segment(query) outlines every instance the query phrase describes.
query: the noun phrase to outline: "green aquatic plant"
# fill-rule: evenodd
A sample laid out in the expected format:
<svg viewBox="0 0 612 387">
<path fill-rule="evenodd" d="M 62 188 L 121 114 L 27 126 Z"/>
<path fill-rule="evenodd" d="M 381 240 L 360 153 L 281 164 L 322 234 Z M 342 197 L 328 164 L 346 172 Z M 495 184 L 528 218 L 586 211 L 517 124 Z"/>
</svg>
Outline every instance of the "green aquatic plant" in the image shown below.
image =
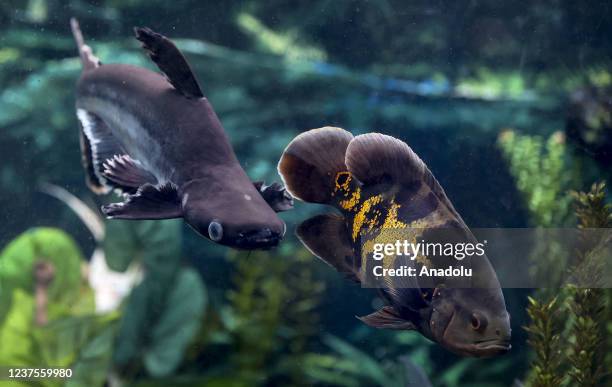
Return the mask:
<svg viewBox="0 0 612 387">
<path fill-rule="evenodd" d="M 50 228 L 34 228 L 20 235 L 6 246 L 0 254 L 0 325 L 13 304 L 11 297 L 14 290 L 18 289 L 32 295 L 35 293 L 36 282 L 34 272 L 38 264 L 45 263 L 51 266 L 54 272 L 53 279 L 46 290 L 49 307 L 49 318 L 53 319 L 56 315 L 70 314 L 70 310 L 89 309 L 83 306 L 83 300 L 87 300 L 88 307 L 93 307 L 93 297 L 90 290 L 83 282 L 81 270 L 83 259 L 82 254 L 73 239 L 61 230 Z"/>
<path fill-rule="evenodd" d="M 594 386 L 602 376 L 602 344 L 605 333 L 605 292 L 602 288 L 586 289 L 571 286 L 562 291 L 557 297 L 553 297 L 550 290 L 540 289 L 534 297 L 529 299 L 528 312 L 530 322 L 526 329 L 529 334 L 529 344 L 534 349 L 535 357 L 530 371 L 529 380 L 532 386 L 555 386 L 566 379 L 560 372 L 561 364 L 570 364 L 569 380 L 579 385 Z M 610 206 L 605 203 L 605 193 L 603 184 L 595 184 L 588 193 L 566 193 L 570 180 L 567 176 L 567 165 L 564 161 L 565 149 L 560 132 L 552 135 L 545 144 L 542 138 L 518 135 L 510 130 L 500 134 L 498 142 L 509 164 L 511 172 L 532 216 L 531 222 L 534 226 L 547 227 L 560 226 L 567 217 L 572 197 L 576 203 L 575 214 L 579 222 L 578 227 L 582 229 L 610 227 Z M 576 251 L 573 258 L 565 258 L 556 243 L 537 244 L 531 258 L 534 275 L 544 287 L 555 287 L 561 284 L 561 278 L 568 274 L 579 284 L 596 284 L 602 272 L 602 264 L 596 241 L 590 240 L 582 243 L 592 248 L 588 251 Z M 572 347 L 569 352 L 559 346 L 560 338 L 571 339 Z M 562 262 L 567 262 L 572 269 L 568 272 Z M 571 323 L 562 323 L 569 317 Z"/>
<path fill-rule="evenodd" d="M 570 286 L 568 304 L 573 320 L 570 330 L 572 346 L 568 358 L 571 367 L 569 378 L 572 384 L 591 387 L 599 385 L 603 380 L 605 374 L 606 332 L 607 325 L 606 314 L 606 295 L 610 296 L 610 290 L 603 288 L 603 276 L 605 272 L 604 260 L 609 252 L 610 241 L 608 236 L 597 233 L 592 229 L 607 228 L 612 227 L 612 205 L 606 203 L 605 183 L 593 184 L 589 192 L 572 192 L 575 202 L 575 211 L 579 222 L 578 227 L 585 230 L 583 237 L 586 248 L 576 252 L 576 260 L 572 269 L 580 285 L 587 283 L 593 288 L 581 288 L 577 286 Z"/>
<path fill-rule="evenodd" d="M 252 252 L 246 257 L 233 251 L 227 258 L 235 265 L 234 285 L 227 295 L 228 304 L 223 307 L 219 313 L 220 325 L 209 340 L 209 346 L 204 352 L 211 350 L 210 345 L 231 348 L 226 360 L 215 370 L 211 370 L 211 381 L 239 386 L 268 385 L 274 381 L 283 385 L 300 386 L 306 383 L 303 367 L 303 359 L 310 352 L 314 337 L 318 334 L 318 308 L 320 296 L 323 290 L 323 283 L 315 278 L 313 271 L 312 257 L 303 249 L 296 249 L 291 246 L 286 246 L 279 256 L 263 252 Z M 220 369 L 228 370 L 219 376 Z"/>
<path fill-rule="evenodd" d="M 575 212 L 578 219 L 578 228 L 582 229 L 599 228 L 608 228 L 612 227 L 612 204 L 606 202 L 606 184 L 604 182 L 592 184 L 589 192 L 577 192 L 573 191 L 571 194 L 574 200 Z"/>
<path fill-rule="evenodd" d="M 539 136 L 522 135 L 507 129 L 498 136 L 498 144 L 507 162 L 510 171 L 529 211 L 531 226 L 541 228 L 559 227 L 566 223 L 569 217 L 571 196 L 567 193 L 571 181 L 566 160 L 566 147 L 564 135 L 560 132 L 555 132 L 546 140 Z M 536 244 L 529 258 L 531 263 L 530 272 L 536 282 L 551 287 L 559 286 L 565 274 L 563 262 L 567 261 L 567 256 L 560 244 L 553 242 Z M 536 230 L 537 233 L 543 233 L 543 230 Z"/>
<path fill-rule="evenodd" d="M 560 368 L 562 360 L 562 349 L 560 341 L 560 320 L 558 316 L 559 312 L 558 300 L 554 297 L 551 301 L 545 302 L 541 302 L 534 298 L 529 297 L 529 304 L 527 310 L 530 320 L 529 325 L 523 328 L 529 333 L 528 344 L 532 347 L 535 353 L 535 359 L 532 363 L 529 378 L 529 385 L 533 387 L 557 387 L 563 379 Z"/>
<path fill-rule="evenodd" d="M 527 311 L 532 322 L 525 328 L 529 334 L 529 343 L 536 353 L 529 376 L 530 386 L 557 386 L 566 383 L 573 386 L 603 386 L 608 360 L 605 355 L 610 351 L 609 326 L 609 315 L 611 291 L 603 288 L 604 254 L 609 254 L 610 239 L 607 233 L 598 233 L 596 229 L 612 227 L 612 206 L 606 203 L 605 183 L 593 184 L 589 192 L 572 192 L 579 229 L 584 230 L 580 248 L 576 250 L 570 270 L 572 282 L 548 303 L 531 298 Z M 560 342 L 570 342 L 570 347 L 561 347 Z M 567 365 L 569 371 L 562 374 L 561 369 Z"/>
<path fill-rule="evenodd" d="M 162 221 L 123 222 L 119 221 L 109 222 L 104 243 L 107 262 L 112 269 L 123 272 L 135 261 L 140 262 L 146 274 L 142 282 L 133 289 L 124 306 L 113 355 L 114 364 L 118 367 L 123 377 L 132 377 L 138 374 L 143 367 L 151 377 L 164 377 L 173 373 L 181 363 L 185 351 L 197 332 L 206 307 L 207 297 L 204 285 L 198 273 L 187 267 L 181 267 L 181 220 L 176 220 Z"/>
<path fill-rule="evenodd" d="M 319 48 L 309 45 L 299 43 L 299 35 L 294 31 L 288 31 L 284 33 L 279 33 L 272 30 L 265 26 L 259 19 L 248 13 L 240 13 L 236 18 L 236 24 L 246 33 L 252 36 L 259 46 L 264 50 L 279 55 L 285 56 L 288 60 L 296 62 L 300 60 L 326 60 L 326 53 Z"/>
<path fill-rule="evenodd" d="M 102 316 L 94 315 L 93 291 L 84 283 L 81 269 L 82 255 L 73 239 L 60 230 L 49 228 L 36 228 L 22 234 L 9 244 L 0 255 L 0 297 L 2 304 L 0 327 L 0 364 L 27 367 L 71 367 L 73 375 L 65 386 L 103 385 L 109 369 L 117 317 L 115 313 Z M 50 379 L 37 381 L 43 386 L 64 386 L 64 381 Z M 10 385 L 27 385 L 18 381 Z M 43 277 L 40 272 L 44 267 L 46 273 Z"/>
<path fill-rule="evenodd" d="M 329 354 L 310 354 L 306 356 L 303 366 L 307 374 L 311 380 L 328 385 L 352 387 L 360 386 L 403 387 L 408 385 L 423 386 L 432 385 L 422 371 L 420 375 L 416 373 L 409 375 L 406 365 L 402 361 L 382 362 L 342 340 L 334 336 L 328 335 L 322 340 L 333 352 Z M 416 383 L 409 383 L 410 379 L 415 379 Z"/>
<path fill-rule="evenodd" d="M 546 140 L 539 136 L 521 135 L 512 130 L 505 130 L 498 136 L 498 143 L 509 166 L 510 171 L 516 182 L 517 187 L 529 209 L 532 226 L 549 227 L 559 226 L 566 222 L 569 214 L 570 196 L 566 193 L 571 181 L 567 172 L 565 138 L 561 132 L 555 132 Z"/>
</svg>

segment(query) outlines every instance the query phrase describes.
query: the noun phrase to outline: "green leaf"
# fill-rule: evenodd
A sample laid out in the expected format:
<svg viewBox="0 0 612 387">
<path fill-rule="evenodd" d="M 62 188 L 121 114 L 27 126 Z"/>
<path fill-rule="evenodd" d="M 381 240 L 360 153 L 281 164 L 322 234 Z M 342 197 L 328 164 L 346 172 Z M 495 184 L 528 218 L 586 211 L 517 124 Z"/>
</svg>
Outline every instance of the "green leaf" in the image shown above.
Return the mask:
<svg viewBox="0 0 612 387">
<path fill-rule="evenodd" d="M 167 376 L 174 371 L 182 359 L 184 351 L 199 329 L 206 304 L 206 295 L 204 285 L 198 273 L 192 269 L 185 268 L 180 271 L 175 281 L 174 287 L 168 296 L 164 310 L 152 331 L 152 340 L 144 359 L 145 366 L 150 374 L 155 377 Z"/>
<path fill-rule="evenodd" d="M 206 294 L 204 285 L 198 273 L 192 269 L 184 268 L 179 270 L 171 281 L 160 281 L 155 276 L 149 275 L 133 290 L 127 303 L 122 321 L 114 357 L 115 363 L 120 367 L 125 366 L 138 359 L 142 359 L 149 373 L 156 377 L 169 375 L 179 365 L 186 347 L 193 338 L 199 329 L 206 302 Z"/>
<path fill-rule="evenodd" d="M 50 228 L 34 228 L 22 234 L 10 243 L 0 254 L 0 276 L 1 280 L 0 299 L 0 324 L 9 306 L 7 295 L 11 293 L 11 289 L 16 287 L 29 293 L 33 293 L 34 284 L 33 271 L 35 263 L 39 261 L 45 261 L 52 264 L 55 272 L 53 281 L 49 288 L 49 305 L 60 304 L 64 306 L 70 305 L 78 299 L 82 285 L 81 266 L 83 259 L 81 252 L 72 238 L 61 230 Z M 50 308 L 50 317 L 53 317 L 53 308 Z"/>
<path fill-rule="evenodd" d="M 160 273 L 165 273 L 177 266 L 180 261 L 180 255 L 182 239 L 181 235 L 182 221 L 178 219 L 171 220 L 155 220 L 135 222 L 114 220 L 107 223 L 106 236 L 104 243 L 104 248 L 108 265 L 113 270 L 122 272 L 126 271 L 133 259 L 143 261 L 148 270 L 153 270 Z"/>
<path fill-rule="evenodd" d="M 66 387 L 89 386 L 102 386 L 106 380 L 108 372 L 110 368 L 116 324 L 107 324 L 92 337 L 82 348 L 75 363 L 72 364 L 73 375 L 71 379 L 66 383 Z"/>
<path fill-rule="evenodd" d="M 106 261 L 110 269 L 121 272 L 126 271 L 132 261 L 135 257 L 136 251 L 133 228 L 133 222 L 114 220 L 106 223 L 106 235 L 103 244 Z"/>
<path fill-rule="evenodd" d="M 19 366 L 23 366 L 32 365 L 36 363 L 33 339 L 31 333 L 31 329 L 34 319 L 34 300 L 32 296 L 20 289 L 16 289 L 12 294 L 12 307 L 6 316 L 5 320 L 0 326 L 0 364 L 4 365 Z"/>
</svg>

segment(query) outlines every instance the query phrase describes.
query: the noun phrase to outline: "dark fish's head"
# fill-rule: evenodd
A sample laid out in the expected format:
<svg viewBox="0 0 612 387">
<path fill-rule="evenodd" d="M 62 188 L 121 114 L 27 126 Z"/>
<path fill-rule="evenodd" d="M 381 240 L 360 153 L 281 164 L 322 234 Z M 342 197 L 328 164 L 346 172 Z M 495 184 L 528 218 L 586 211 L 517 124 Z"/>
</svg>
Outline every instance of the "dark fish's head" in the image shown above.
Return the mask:
<svg viewBox="0 0 612 387">
<path fill-rule="evenodd" d="M 432 300 L 432 311 L 430 321 L 430 326 L 432 337 L 443 346 L 451 351 L 461 355 L 479 357 L 489 357 L 499 355 L 507 352 L 511 349 L 510 341 L 511 337 L 510 316 L 506 310 L 503 295 L 500 289 L 462 289 L 442 288 L 435 290 Z"/>
<path fill-rule="evenodd" d="M 241 189 L 237 187 L 217 187 L 211 194 L 210 187 L 191 187 L 182 194 L 182 204 L 185 221 L 198 233 L 216 243 L 235 248 L 248 250 L 259 249 L 269 249 L 278 245 L 283 238 L 286 230 L 285 224 L 262 198 L 260 194 L 251 184 Z"/>
</svg>

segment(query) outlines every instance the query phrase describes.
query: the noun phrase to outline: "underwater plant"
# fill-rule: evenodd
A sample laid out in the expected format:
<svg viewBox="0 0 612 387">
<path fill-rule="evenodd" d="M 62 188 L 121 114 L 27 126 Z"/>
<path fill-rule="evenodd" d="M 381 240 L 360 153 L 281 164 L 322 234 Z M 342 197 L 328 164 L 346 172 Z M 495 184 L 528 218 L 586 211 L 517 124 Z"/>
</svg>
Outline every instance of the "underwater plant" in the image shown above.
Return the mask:
<svg viewBox="0 0 612 387">
<path fill-rule="evenodd" d="M 607 331 L 606 307 L 611 307 L 605 303 L 612 301 L 610 289 L 604 289 L 602 279 L 605 272 L 604 259 L 610 259 L 603 254 L 609 253 L 610 239 L 594 240 L 589 229 L 612 228 L 612 204 L 606 203 L 605 183 L 592 184 L 590 192 L 572 192 L 575 204 L 575 210 L 578 221 L 578 228 L 585 230 L 583 237 L 589 248 L 576 251 L 576 257 L 572 270 L 579 286 L 573 286 L 569 287 L 568 304 L 569 310 L 573 317 L 573 322 L 570 329 L 572 346 L 568 358 L 571 368 L 569 375 L 570 383 L 582 386 L 598 386 L 608 372 L 605 367 L 605 354 L 612 348 L 606 343 Z M 595 235 L 596 239 L 606 238 L 608 235 Z M 591 288 L 581 288 L 586 283 L 590 284 Z M 606 245 L 609 249 L 601 251 Z"/>
<path fill-rule="evenodd" d="M 332 354 L 311 354 L 306 356 L 303 366 L 307 375 L 311 380 L 327 385 L 353 387 L 359 386 L 400 387 L 413 386 L 426 387 L 432 384 L 421 368 L 411 362 L 408 356 L 396 361 L 381 362 L 346 342 L 334 336 L 329 335 L 323 338 L 324 343 L 333 350 Z"/>
<path fill-rule="evenodd" d="M 559 226 L 565 223 L 569 214 L 570 197 L 567 193 L 571 181 L 567 173 L 565 137 L 561 132 L 555 132 L 546 140 L 539 136 L 522 135 L 512 130 L 505 130 L 498 136 L 498 144 L 509 165 L 510 172 L 515 179 L 516 185 L 529 209 L 532 226 L 547 227 Z"/>
<path fill-rule="evenodd" d="M 108 282 L 107 286 L 118 285 L 111 277 L 121 277 L 122 289 L 114 289 L 115 300 L 106 300 L 102 297 L 96 297 L 108 306 L 121 300 L 122 292 L 131 291 L 120 311 L 121 316 L 111 351 L 114 365 L 113 376 L 116 380 L 135 377 L 144 369 L 148 375 L 159 378 L 172 374 L 181 363 L 186 348 L 192 341 L 200 325 L 207 301 L 206 291 L 199 274 L 194 269 L 183 267 L 181 258 L 182 236 L 180 220 L 131 222 L 121 221 L 105 223 L 100 217 L 78 198 L 62 188 L 47 183 L 41 187 L 44 192 L 60 200 L 70 208 L 88 228 L 98 245 L 88 265 L 89 281 L 97 292 L 109 290 L 98 282 Z"/>
<path fill-rule="evenodd" d="M 585 283 L 595 287 L 600 281 L 603 267 L 600 247 L 605 241 L 587 240 L 581 244 L 590 248 L 586 251 L 577 250 L 570 256 L 565 256 L 555 243 L 537 244 L 530 258 L 534 274 L 544 286 L 529 301 L 527 311 L 531 322 L 524 328 L 529 334 L 529 344 L 534 349 L 535 357 L 527 379 L 532 386 L 556 386 L 563 382 L 584 386 L 597 386 L 603 376 L 607 317 L 605 313 L 608 290 L 600 288 L 583 288 Z M 574 182 L 567 175 L 568 165 L 564 160 L 567 154 L 561 133 L 554 133 L 544 145 L 542 138 L 517 134 L 512 131 L 505 131 L 499 136 L 498 143 L 509 164 L 510 170 L 530 211 L 532 225 L 542 227 L 562 226 L 569 218 L 570 205 L 573 199 L 579 229 L 609 228 L 611 224 L 610 206 L 607 202 L 603 183 L 593 185 L 589 192 L 569 192 L 569 185 Z M 561 278 L 569 274 L 575 285 L 570 284 L 555 296 L 551 289 L 561 284 Z M 592 237 L 602 233 L 585 232 L 584 237 Z M 566 340 L 572 343 L 569 349 L 560 346 Z M 565 375 L 560 370 L 567 365 L 571 370 Z"/>
<path fill-rule="evenodd" d="M 609 252 L 610 241 L 606 234 L 595 233 L 595 237 L 604 236 L 599 240 L 592 240 L 594 229 L 612 227 L 612 206 L 606 203 L 605 183 L 593 184 L 589 192 L 572 192 L 575 204 L 575 212 L 578 219 L 578 228 L 586 231 L 583 237 L 591 239 L 584 245 L 589 247 L 585 250 L 577 250 L 570 270 L 573 282 L 560 292 L 558 297 L 549 302 L 544 302 L 531 298 L 527 311 L 531 320 L 530 324 L 525 328 L 530 336 L 529 343 L 536 353 L 528 380 L 530 385 L 539 387 L 556 386 L 567 383 L 572 386 L 595 386 L 604 385 L 609 361 L 606 357 L 612 347 L 609 336 L 609 315 L 611 295 L 610 289 L 604 289 L 602 281 L 602 246 L 608 247 L 603 252 Z M 570 343 L 569 347 L 560 346 L 562 342 Z M 560 370 L 567 365 L 568 371 L 564 373 Z M 590 288 L 585 288 L 583 284 L 589 284 Z"/>
<path fill-rule="evenodd" d="M 571 197 L 568 192 L 571 181 L 568 172 L 567 153 L 564 135 L 560 132 L 555 132 L 546 140 L 539 136 L 522 135 L 511 130 L 504 130 L 498 137 L 498 144 L 507 163 L 510 171 L 529 211 L 530 221 L 531 226 L 536 227 L 536 233 L 546 232 L 541 228 L 559 227 L 568 222 L 570 215 L 570 207 Z M 545 243 L 540 243 L 541 238 L 536 238 L 536 244 L 529 258 L 531 275 L 537 283 L 546 284 L 543 288 L 559 286 L 565 274 L 563 263 L 569 259 L 560 244 L 553 241 Z"/>
<path fill-rule="evenodd" d="M 148 374 L 154 377 L 168 376 L 179 367 L 185 350 L 197 332 L 206 307 L 207 299 L 205 288 L 199 274 L 189 267 L 183 267 L 181 260 L 181 222 L 177 220 L 147 221 L 136 222 L 122 221 L 108 222 L 107 233 L 104 244 L 108 266 L 117 271 L 125 271 L 134 260 L 141 261 L 145 275 L 141 283 L 136 286 L 128 297 L 123 308 L 113 355 L 114 363 L 123 377 L 135 377 L 144 368 Z"/>
<path fill-rule="evenodd" d="M 117 314 L 95 315 L 93 294 L 82 275 L 81 265 L 84 261 L 81 253 L 73 239 L 61 230 L 50 228 L 35 228 L 22 234 L 6 246 L 0 254 L 0 364 L 27 367 L 35 366 L 70 367 L 74 375 L 66 382 L 67 386 L 103 385 L 110 367 L 112 344 L 117 324 Z M 65 384 L 60 380 L 40 380 L 42 386 L 57 386 Z M 15 381 L 10 385 L 26 385 L 26 382 Z"/>
<path fill-rule="evenodd" d="M 563 379 L 560 368 L 562 360 L 562 349 L 560 341 L 560 323 L 557 299 L 555 298 L 548 302 L 541 302 L 536 299 L 529 297 L 529 305 L 527 309 L 530 320 L 529 325 L 523 328 L 529 333 L 528 344 L 535 350 L 535 359 L 532 363 L 529 378 L 530 385 L 534 387 L 553 387 L 558 386 Z"/>
<path fill-rule="evenodd" d="M 227 295 L 229 303 L 221 310 L 220 315 L 226 342 L 232 349 L 227 366 L 232 369 L 233 379 L 245 385 L 269 385 L 273 381 L 286 385 L 298 386 L 305 385 L 304 371 L 302 364 L 313 344 L 313 340 L 318 331 L 319 318 L 317 310 L 321 294 L 324 290 L 324 284 L 314 277 L 312 259 L 307 250 L 286 246 L 280 257 L 263 252 L 253 252 L 245 259 L 243 255 L 232 251 L 227 257 L 235 266 L 236 272 L 233 278 L 234 289 L 230 290 Z"/>
</svg>

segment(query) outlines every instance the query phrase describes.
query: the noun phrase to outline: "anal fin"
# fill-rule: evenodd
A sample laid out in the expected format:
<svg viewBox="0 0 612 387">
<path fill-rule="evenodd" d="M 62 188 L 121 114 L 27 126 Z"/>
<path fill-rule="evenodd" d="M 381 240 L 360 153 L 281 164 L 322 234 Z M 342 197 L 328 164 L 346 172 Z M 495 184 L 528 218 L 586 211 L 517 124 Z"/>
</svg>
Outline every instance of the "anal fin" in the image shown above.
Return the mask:
<svg viewBox="0 0 612 387">
<path fill-rule="evenodd" d="M 404 330 L 416 330 L 417 328 L 412 321 L 404 319 L 398 315 L 394 308 L 391 306 L 386 306 L 381 309 L 368 315 L 357 318 L 367 325 L 377 328 L 385 329 Z"/>
<path fill-rule="evenodd" d="M 296 233 L 301 242 L 316 256 L 321 259 L 352 280 L 359 282 L 358 272 L 358 268 L 355 263 L 354 254 L 350 241 L 350 237 L 343 217 L 335 214 L 323 214 L 312 217 L 303 222 L 299 225 Z"/>
<path fill-rule="evenodd" d="M 123 202 L 106 205 L 102 206 L 102 211 L 108 218 L 115 219 L 130 219 L 134 220 L 157 219 L 166 219 L 182 217 L 181 203 L 175 186 L 169 183 L 159 186 L 155 186 L 151 184 L 146 184 L 140 187 L 134 195 L 127 195 L 127 199 Z"/>
</svg>

